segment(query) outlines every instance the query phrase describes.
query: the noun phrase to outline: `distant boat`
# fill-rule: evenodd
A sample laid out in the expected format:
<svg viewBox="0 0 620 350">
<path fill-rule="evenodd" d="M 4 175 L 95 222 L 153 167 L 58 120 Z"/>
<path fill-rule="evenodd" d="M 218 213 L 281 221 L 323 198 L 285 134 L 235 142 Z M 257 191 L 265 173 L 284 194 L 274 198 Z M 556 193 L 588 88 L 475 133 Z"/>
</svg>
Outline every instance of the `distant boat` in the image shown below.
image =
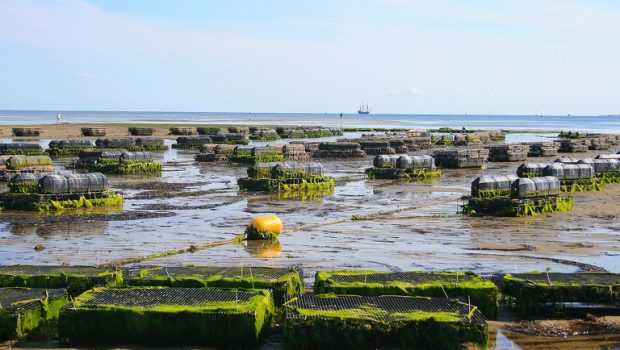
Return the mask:
<svg viewBox="0 0 620 350">
<path fill-rule="evenodd" d="M 359 110 L 358 108 L 358 114 L 369 114 L 370 112 L 370 110 L 367 103 L 365 106 L 363 103 L 360 106 Z"/>
</svg>

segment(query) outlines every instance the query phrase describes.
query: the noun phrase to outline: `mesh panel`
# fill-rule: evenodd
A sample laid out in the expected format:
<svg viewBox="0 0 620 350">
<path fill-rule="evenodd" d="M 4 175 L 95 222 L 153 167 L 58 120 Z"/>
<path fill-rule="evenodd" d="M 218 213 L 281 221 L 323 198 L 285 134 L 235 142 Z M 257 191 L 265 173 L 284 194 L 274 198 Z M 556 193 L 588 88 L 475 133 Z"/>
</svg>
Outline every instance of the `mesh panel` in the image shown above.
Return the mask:
<svg viewBox="0 0 620 350">
<path fill-rule="evenodd" d="M 112 272 L 116 270 L 108 268 L 102 268 L 87 266 L 44 266 L 22 265 L 16 265 L 14 266 L 0 266 L 0 274 L 23 275 L 58 275 L 60 274 L 73 275 L 96 276 L 101 273 L 106 272 Z"/>
<path fill-rule="evenodd" d="M 286 318 L 298 318 L 319 317 L 321 316 L 311 316 L 301 315 L 295 311 L 295 308 L 328 311 L 335 311 L 355 309 L 363 310 L 369 308 L 385 311 L 385 313 L 370 312 L 365 314 L 360 312 L 360 318 L 381 321 L 395 321 L 403 319 L 393 315 L 397 313 L 426 312 L 447 312 L 456 313 L 461 316 L 463 322 L 469 322 L 466 316 L 469 312 L 468 304 L 461 299 L 385 296 L 374 297 L 352 296 L 343 296 L 324 298 L 316 297 L 312 294 L 305 294 L 298 297 L 298 299 L 288 303 Z M 476 311 L 471 319 L 472 323 L 480 324 L 485 322 L 485 319 L 480 312 Z"/>
<path fill-rule="evenodd" d="M 110 305 L 126 307 L 138 307 L 149 308 L 161 305 L 198 306 L 211 303 L 224 302 L 236 302 L 245 303 L 258 294 L 254 292 L 234 291 L 212 289 L 192 288 L 136 288 L 124 289 L 106 288 L 92 293 L 93 298 L 82 302 L 83 305 L 95 306 L 100 305 Z"/>
<path fill-rule="evenodd" d="M 249 267 L 227 267 L 205 266 L 186 266 L 182 267 L 171 267 L 153 268 L 143 279 L 148 279 L 154 277 L 170 277 L 193 276 L 197 276 L 205 279 L 215 275 L 219 275 L 230 278 L 247 278 L 251 277 L 268 280 L 275 280 L 286 275 L 292 271 L 300 271 L 295 268 Z M 133 279 L 138 278 L 138 272 L 146 267 L 126 269 L 124 274 L 127 279 Z"/>
<path fill-rule="evenodd" d="M 63 289 L 21 288 L 0 288 L 0 310 L 4 310 L 12 312 L 22 309 L 32 309 L 40 306 L 41 305 L 38 300 L 46 299 L 46 291 L 50 300 L 66 296 L 67 292 Z"/>
<path fill-rule="evenodd" d="M 512 274 L 512 277 L 526 280 L 534 282 L 539 282 L 548 283 L 550 279 L 552 283 L 567 283 L 590 284 L 595 284 L 616 285 L 620 284 L 620 274 L 608 273 L 535 273 L 526 273 L 524 274 Z"/>
<path fill-rule="evenodd" d="M 329 279 L 335 282 L 346 283 L 364 282 L 373 283 L 408 282 L 414 284 L 419 284 L 434 281 L 439 281 L 447 283 L 453 283 L 457 282 L 456 276 L 436 273 L 428 273 L 411 271 L 413 272 L 374 273 L 361 275 L 332 275 Z M 474 280 L 477 277 L 467 274 L 458 275 L 458 281 L 462 282 Z"/>
</svg>

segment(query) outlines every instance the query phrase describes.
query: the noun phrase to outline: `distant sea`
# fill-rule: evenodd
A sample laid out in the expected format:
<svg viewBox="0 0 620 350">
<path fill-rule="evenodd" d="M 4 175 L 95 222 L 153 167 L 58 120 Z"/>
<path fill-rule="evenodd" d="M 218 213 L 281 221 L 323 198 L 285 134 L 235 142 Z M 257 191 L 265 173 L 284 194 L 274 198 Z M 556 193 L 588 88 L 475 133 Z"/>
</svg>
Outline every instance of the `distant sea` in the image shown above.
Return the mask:
<svg viewBox="0 0 620 350">
<path fill-rule="evenodd" d="M 443 127 L 479 129 L 536 130 L 566 130 L 594 132 L 620 133 L 620 115 L 606 116 L 567 116 L 499 115 L 439 115 L 417 114 L 373 114 L 367 115 L 343 114 L 342 120 L 339 113 L 244 113 L 222 112 L 160 112 L 86 111 L 39 111 L 17 110 L 0 110 L 0 125 L 21 124 L 55 124 L 57 112 L 62 115 L 62 122 L 71 123 L 141 123 L 164 124 L 220 124 L 257 125 L 318 125 L 338 128 L 341 124 L 345 127 L 376 127 L 419 128 L 423 129 Z"/>
</svg>

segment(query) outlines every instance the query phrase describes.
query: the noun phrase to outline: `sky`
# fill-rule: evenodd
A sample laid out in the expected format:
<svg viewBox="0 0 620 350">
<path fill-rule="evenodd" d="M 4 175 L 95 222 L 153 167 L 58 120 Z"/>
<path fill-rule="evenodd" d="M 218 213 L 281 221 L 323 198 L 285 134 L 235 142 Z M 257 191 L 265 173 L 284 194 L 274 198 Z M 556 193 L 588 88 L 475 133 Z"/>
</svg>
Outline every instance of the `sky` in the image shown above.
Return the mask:
<svg viewBox="0 0 620 350">
<path fill-rule="evenodd" d="M 273 112 L 355 113 L 361 102 L 368 103 L 373 113 L 402 114 L 551 114 L 593 115 L 620 114 L 620 1 L 494 0 L 288 0 L 259 1 L 151 0 L 0 0 L 0 109 Z"/>
</svg>

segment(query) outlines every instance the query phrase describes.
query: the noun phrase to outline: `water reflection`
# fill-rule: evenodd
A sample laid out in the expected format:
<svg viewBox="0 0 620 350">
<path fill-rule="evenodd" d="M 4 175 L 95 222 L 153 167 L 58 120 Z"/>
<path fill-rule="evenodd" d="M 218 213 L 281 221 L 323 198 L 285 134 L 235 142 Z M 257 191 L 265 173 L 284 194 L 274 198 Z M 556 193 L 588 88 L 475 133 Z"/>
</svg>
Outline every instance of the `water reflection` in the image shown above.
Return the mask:
<svg viewBox="0 0 620 350">
<path fill-rule="evenodd" d="M 243 242 L 244 250 L 254 257 L 261 258 L 271 258 L 276 257 L 281 255 L 282 251 L 282 246 L 279 240 L 275 239 L 276 240 L 249 240 Z"/>
</svg>

